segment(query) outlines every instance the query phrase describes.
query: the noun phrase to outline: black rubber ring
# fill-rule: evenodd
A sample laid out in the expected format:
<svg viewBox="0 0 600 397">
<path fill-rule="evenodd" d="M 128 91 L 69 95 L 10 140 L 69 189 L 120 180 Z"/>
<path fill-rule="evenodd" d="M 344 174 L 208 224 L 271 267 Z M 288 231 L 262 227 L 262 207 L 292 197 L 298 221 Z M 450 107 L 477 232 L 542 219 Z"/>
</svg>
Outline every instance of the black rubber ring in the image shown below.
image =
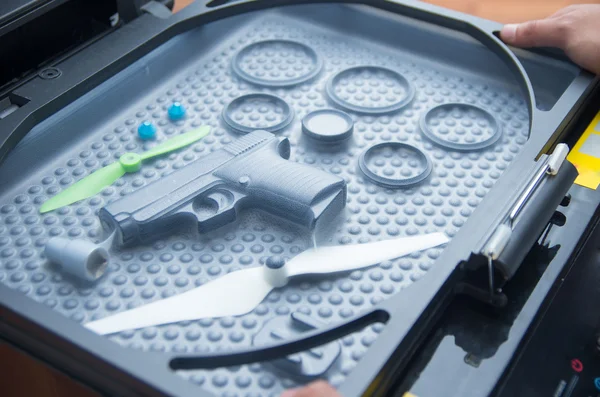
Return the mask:
<svg viewBox="0 0 600 397">
<path fill-rule="evenodd" d="M 365 176 L 372 180 L 375 183 L 382 186 L 390 188 L 403 188 L 415 185 L 427 179 L 433 170 L 433 163 L 427 154 L 419 148 L 405 143 L 397 142 L 385 142 L 373 146 L 364 151 L 359 158 L 359 167 Z M 370 170 L 366 160 L 367 156 L 373 151 L 387 146 L 399 148 L 405 148 L 415 152 L 426 163 L 425 168 L 422 173 L 413 177 L 403 179 L 399 178 L 387 178 L 379 175 Z"/>
<path fill-rule="evenodd" d="M 376 66 L 366 65 L 364 66 L 357 66 L 342 70 L 331 77 L 326 84 L 326 92 L 331 100 L 339 106 L 345 109 L 359 113 L 375 115 L 389 113 L 397 111 L 408 105 L 413 100 L 416 91 L 412 84 L 401 74 L 393 70 L 384 67 Z M 362 70 L 378 70 L 393 75 L 397 80 L 401 81 L 406 88 L 406 96 L 399 101 L 390 105 L 381 107 L 374 107 L 372 108 L 353 104 L 344 99 L 340 98 L 335 92 L 334 86 L 338 79 L 345 73 L 356 70 Z"/>
<path fill-rule="evenodd" d="M 279 97 L 274 95 L 263 93 L 252 93 L 238 97 L 233 100 L 223 109 L 222 116 L 226 124 L 233 129 L 243 133 L 249 133 L 256 130 L 265 130 L 271 132 L 276 132 L 284 128 L 290 124 L 294 117 L 294 112 L 290 105 L 286 101 Z M 283 106 L 285 114 L 284 119 L 278 123 L 267 127 L 255 128 L 245 126 L 235 121 L 230 115 L 230 109 L 233 105 L 245 100 L 253 98 L 258 98 L 269 99 L 278 103 Z"/>
<path fill-rule="evenodd" d="M 283 87 L 301 84 L 317 76 L 320 72 L 323 65 L 323 61 L 313 49 L 305 44 L 299 42 L 288 40 L 265 40 L 250 44 L 239 51 L 232 60 L 231 66 L 234 73 L 238 75 L 241 78 L 253 84 L 269 87 Z M 272 80 L 254 77 L 243 70 L 240 65 L 241 59 L 247 53 L 252 50 L 253 47 L 266 44 L 277 44 L 275 43 L 297 46 L 303 48 L 315 62 L 315 67 L 308 74 L 298 77 L 285 80 Z"/>
<path fill-rule="evenodd" d="M 420 128 L 424 136 L 436 144 L 447 149 L 457 151 L 475 151 L 484 149 L 496 143 L 500 138 L 502 134 L 502 129 L 497 119 L 490 113 L 486 110 L 480 107 L 468 104 L 460 103 L 448 103 L 436 106 L 424 113 L 420 120 Z M 494 130 L 492 136 L 482 141 L 470 143 L 463 143 L 453 142 L 442 138 L 434 133 L 429 126 L 427 122 L 428 116 L 434 111 L 447 107 L 451 108 L 457 106 L 475 109 L 484 113 L 488 119 L 492 121 Z"/>
</svg>

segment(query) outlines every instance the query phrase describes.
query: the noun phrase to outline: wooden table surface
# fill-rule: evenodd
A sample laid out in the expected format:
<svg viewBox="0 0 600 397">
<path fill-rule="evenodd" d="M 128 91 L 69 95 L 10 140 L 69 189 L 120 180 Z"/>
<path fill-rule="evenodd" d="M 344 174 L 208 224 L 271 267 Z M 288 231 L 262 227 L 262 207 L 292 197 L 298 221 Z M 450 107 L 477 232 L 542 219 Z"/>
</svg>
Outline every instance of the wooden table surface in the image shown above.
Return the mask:
<svg viewBox="0 0 600 397">
<path fill-rule="evenodd" d="M 7 397 L 34 396 L 39 397 L 63 397 L 67 396 L 88 397 L 95 397 L 99 396 L 61 374 L 0 343 L 0 395 Z M 449 8 L 505 23 L 518 22 L 545 17 L 570 4 L 582 3 L 568 0 L 428 0 L 429 2 Z M 191 0 L 175 0 L 175 12 L 193 1 Z M 589 3 L 600 3 L 600 0 L 586 2 Z"/>
</svg>

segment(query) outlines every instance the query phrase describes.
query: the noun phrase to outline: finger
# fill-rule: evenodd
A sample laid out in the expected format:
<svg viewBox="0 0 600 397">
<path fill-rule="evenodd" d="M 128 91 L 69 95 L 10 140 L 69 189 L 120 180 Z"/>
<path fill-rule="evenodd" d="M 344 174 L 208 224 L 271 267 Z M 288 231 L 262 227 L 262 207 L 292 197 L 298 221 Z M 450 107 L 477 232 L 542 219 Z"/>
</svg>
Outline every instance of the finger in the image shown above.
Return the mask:
<svg viewBox="0 0 600 397">
<path fill-rule="evenodd" d="M 323 381 L 317 381 L 310 384 L 305 387 L 284 391 L 281 395 L 281 397 L 341 397 L 341 395 L 331 386 L 327 383 Z"/>
<path fill-rule="evenodd" d="M 547 19 L 532 21 L 520 24 L 511 24 L 505 25 L 501 32 L 501 37 L 507 44 L 519 47 L 555 47 L 562 48 L 565 41 L 565 32 L 564 25 L 560 19 Z"/>
<path fill-rule="evenodd" d="M 582 5 L 574 4 L 573 4 L 566 7 L 560 9 L 549 17 L 550 18 L 555 18 L 570 14 L 580 10 Z"/>
</svg>

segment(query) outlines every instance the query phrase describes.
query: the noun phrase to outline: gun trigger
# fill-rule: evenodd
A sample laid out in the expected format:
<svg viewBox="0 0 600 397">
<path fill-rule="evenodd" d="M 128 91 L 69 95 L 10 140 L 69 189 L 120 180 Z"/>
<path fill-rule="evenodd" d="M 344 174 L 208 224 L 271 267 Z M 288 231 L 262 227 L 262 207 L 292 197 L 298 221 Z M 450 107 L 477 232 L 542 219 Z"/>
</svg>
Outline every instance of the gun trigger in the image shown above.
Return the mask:
<svg viewBox="0 0 600 397">
<path fill-rule="evenodd" d="M 211 230 L 222 226 L 228 223 L 233 222 L 236 218 L 236 204 L 246 196 L 236 192 L 218 188 L 206 193 L 199 197 L 194 201 L 193 208 L 194 213 L 198 221 L 198 229 L 202 232 Z"/>
<path fill-rule="evenodd" d="M 208 194 L 206 197 L 207 200 L 212 200 L 215 204 L 217 208 L 217 212 L 221 212 L 224 208 L 225 209 L 231 205 L 232 205 L 231 199 L 229 196 L 230 191 L 226 193 L 228 194 L 223 194 L 223 193 L 219 191 L 215 191 Z"/>
</svg>

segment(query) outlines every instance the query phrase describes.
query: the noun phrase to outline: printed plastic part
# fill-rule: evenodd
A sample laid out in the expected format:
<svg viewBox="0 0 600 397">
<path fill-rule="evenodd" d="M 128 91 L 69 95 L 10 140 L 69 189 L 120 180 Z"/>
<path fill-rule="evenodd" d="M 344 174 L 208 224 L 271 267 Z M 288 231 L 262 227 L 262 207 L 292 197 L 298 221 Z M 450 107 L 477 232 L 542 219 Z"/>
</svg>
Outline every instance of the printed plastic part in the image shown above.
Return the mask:
<svg viewBox="0 0 600 397">
<path fill-rule="evenodd" d="M 309 274 L 324 274 L 355 270 L 375 265 L 383 261 L 392 259 L 447 243 L 449 239 L 441 232 L 426 235 L 407 237 L 364 244 L 318 248 L 305 251 L 280 267 L 281 260 L 272 260 L 269 265 L 245 269 L 229 273 L 215 280 L 176 296 L 158 301 L 96 321 L 87 323 L 86 327 L 100 334 L 109 334 L 126 330 L 190 320 L 206 318 L 242 315 L 254 310 L 273 289 L 284 286 L 290 277 Z M 285 278 L 273 277 L 273 269 L 280 274 L 288 274 Z"/>
<path fill-rule="evenodd" d="M 289 269 L 285 265 L 285 260 L 280 257 L 277 256 L 273 257 L 269 257 L 266 261 L 264 271 L 264 275 L 269 284 L 276 288 L 282 287 L 287 284 L 287 280 L 289 276 L 287 269 Z"/>
<path fill-rule="evenodd" d="M 179 102 L 174 102 L 168 109 L 168 115 L 169 119 L 173 121 L 177 121 L 182 119 L 185 117 L 186 111 L 185 107 Z"/>
<path fill-rule="evenodd" d="M 262 93 L 251 93 L 237 98 L 230 102 L 224 109 L 222 115 L 223 119 L 228 126 L 234 130 L 241 133 L 248 133 L 258 130 L 265 130 L 273 133 L 281 130 L 290 124 L 294 117 L 294 112 L 287 102 L 281 98 L 274 95 Z"/>
<path fill-rule="evenodd" d="M 181 294 L 98 320 L 85 324 L 87 328 L 99 334 L 108 334 L 126 330 L 197 319 L 239 315 L 249 312 L 259 305 L 273 288 L 265 278 L 263 267 L 255 267 L 229 273 L 215 280 Z"/>
<path fill-rule="evenodd" d="M 470 104 L 454 103 L 447 103 L 432 108 L 423 115 L 420 121 L 420 127 L 423 134 L 430 140 L 440 146 L 457 151 L 474 151 L 484 149 L 496 143 L 502 135 L 502 128 L 494 116 L 484 109 Z"/>
<path fill-rule="evenodd" d="M 378 66 L 358 66 L 346 69 L 332 76 L 326 84 L 326 91 L 331 100 L 342 108 L 364 114 L 383 114 L 395 112 L 408 105 L 415 96 L 415 89 L 403 75 L 393 70 Z"/>
<path fill-rule="evenodd" d="M 136 172 L 140 169 L 142 161 L 182 148 L 191 144 L 206 136 L 210 132 L 210 128 L 205 126 L 170 139 L 141 154 L 131 153 L 126 153 L 121 156 L 119 160 L 92 173 L 59 193 L 45 202 L 40 209 L 40 213 L 44 213 L 76 202 L 90 197 L 96 195 L 106 187 L 114 183 L 126 173 Z"/>
<path fill-rule="evenodd" d="M 313 49 L 306 45 L 295 41 L 285 40 L 265 40 L 248 45 L 235 55 L 232 61 L 232 69 L 239 77 L 251 83 L 267 87 L 283 87 L 297 85 L 310 80 L 319 74 L 323 65 L 323 61 Z"/>
<path fill-rule="evenodd" d="M 371 147 L 364 151 L 359 158 L 359 167 L 365 176 L 377 184 L 389 188 L 407 188 L 422 182 L 429 177 L 433 169 L 433 163 L 427 154 L 417 147 L 407 144 L 399 142 L 385 142 Z"/>
<path fill-rule="evenodd" d="M 155 138 L 156 137 L 156 133 L 157 131 L 155 126 L 152 122 L 148 121 L 145 121 L 139 125 L 138 130 L 137 128 L 139 138 L 143 140 L 150 140 Z"/>
<path fill-rule="evenodd" d="M 345 207 L 347 192 L 345 179 L 310 166 L 286 160 L 291 156 L 289 139 L 277 137 L 266 131 L 259 130 L 243 136 L 193 163 L 174 172 L 170 176 L 152 183 L 101 209 L 98 215 L 103 222 L 119 230 L 123 246 L 139 245 L 173 233 L 177 227 L 196 227 L 202 233 L 211 231 L 235 220 L 240 208 L 259 208 L 312 230 L 319 219 L 332 219 Z M 165 222 L 166 218 L 179 221 Z"/>
<path fill-rule="evenodd" d="M 326 143 L 334 143 L 344 141 L 351 137 L 353 132 L 354 124 L 353 120 L 350 115 L 342 111 L 335 109 L 320 109 L 307 114 L 302 120 L 302 124 L 303 132 L 308 136 L 316 140 Z"/>
<path fill-rule="evenodd" d="M 341 351 L 341 347 L 339 342 L 335 341 L 304 352 L 299 353 L 268 363 L 274 371 L 283 371 L 292 376 L 302 381 L 323 377 L 339 358 Z M 257 334 L 254 337 L 252 341 L 253 346 L 260 346 L 271 345 L 281 341 L 299 337 L 306 331 L 324 328 L 325 324 L 299 311 L 295 311 L 289 316 L 277 316 L 267 321 Z"/>
<path fill-rule="evenodd" d="M 101 246 L 85 240 L 70 239 L 55 237 L 49 240 L 45 247 L 45 254 L 49 261 L 60 266 L 62 270 L 77 277 L 77 278 L 88 281 L 94 281 L 101 277 L 106 271 L 109 257 L 107 250 Z"/>
</svg>

